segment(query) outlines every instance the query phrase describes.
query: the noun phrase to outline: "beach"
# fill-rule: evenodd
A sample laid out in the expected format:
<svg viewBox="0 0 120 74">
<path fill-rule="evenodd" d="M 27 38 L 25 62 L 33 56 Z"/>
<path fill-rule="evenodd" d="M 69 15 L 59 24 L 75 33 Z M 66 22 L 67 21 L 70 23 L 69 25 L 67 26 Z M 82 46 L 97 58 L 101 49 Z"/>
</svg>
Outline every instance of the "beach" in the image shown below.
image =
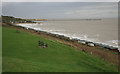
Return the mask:
<svg viewBox="0 0 120 74">
<path fill-rule="evenodd" d="M 41 21 L 35 21 L 38 22 L 38 24 L 18 24 L 18 25 L 31 28 L 38 30 L 40 30 L 52 33 L 54 34 L 63 35 L 72 39 L 72 38 L 76 38 L 81 40 L 92 41 L 90 42 L 100 43 L 106 45 L 113 46 L 118 48 L 118 20 L 116 19 L 109 19 L 93 20 L 86 20 L 82 19 L 84 20 L 80 19 L 82 20 L 55 20 Z M 40 22 L 40 25 L 39 23 Z"/>
<path fill-rule="evenodd" d="M 32 29 L 27 29 L 23 27 L 20 27 L 11 25 L 3 24 L 2 30 L 3 36 L 2 40 L 3 38 L 2 63 L 2 72 L 118 72 L 118 65 L 117 61 L 118 61 L 117 57 L 118 55 L 116 53 L 108 51 L 95 47 L 91 47 L 86 45 L 80 44 L 76 43 L 78 42 L 73 40 L 68 40 L 64 37 L 54 37 L 56 36 L 52 34 L 48 34 L 42 31 L 40 32 L 37 31 Z M 48 46 L 47 48 L 43 48 L 39 46 L 38 45 L 38 41 L 41 41 L 47 44 Z M 85 51 L 82 51 L 82 49 L 85 49 Z M 92 53 L 88 53 L 91 52 L 92 49 Z M 97 55 L 94 54 L 96 53 Z M 11 52 L 8 52 L 9 51 Z M 101 54 L 102 53 L 104 54 Z"/>
<path fill-rule="evenodd" d="M 103 73 L 110 73 L 115 74 L 119 73 L 120 69 L 120 53 L 119 44 L 120 44 L 118 32 L 119 32 L 118 25 L 119 20 L 118 17 L 118 2 L 103 2 L 83 1 L 81 2 L 76 0 L 72 1 L 46 1 L 36 1 L 30 2 L 32 1 L 27 1 L 21 0 L 23 1 L 12 1 L 10 2 L 6 1 L 2 1 L 2 14 L 1 16 L 2 26 L 2 72 L 3 74 L 10 73 L 33 73 L 56 72 L 60 72 L 64 73 L 69 72 L 89 73 L 89 72 L 97 74 L 98 72 Z"/>
<path fill-rule="evenodd" d="M 63 36 L 59 35 L 61 36 L 56 36 L 56 34 L 49 33 L 44 31 L 37 30 L 30 28 L 28 28 L 16 25 L 13 25 L 8 27 L 17 28 L 15 29 L 26 31 L 32 33 L 34 35 L 36 35 L 42 37 L 46 37 L 44 38 L 55 40 L 61 43 L 63 43 L 71 47 L 78 48 L 76 49 L 83 51 L 81 50 L 85 50 L 86 53 L 91 54 L 95 56 L 97 56 L 103 59 L 104 60 L 108 61 L 117 65 L 119 64 L 118 61 L 118 51 L 110 50 L 107 48 L 100 48 L 100 46 L 90 46 L 86 44 L 80 43 L 78 43 L 78 40 L 73 39 L 75 40 L 71 40 L 67 37 Z M 3 26 L 9 26 L 7 24 L 3 24 Z"/>
</svg>

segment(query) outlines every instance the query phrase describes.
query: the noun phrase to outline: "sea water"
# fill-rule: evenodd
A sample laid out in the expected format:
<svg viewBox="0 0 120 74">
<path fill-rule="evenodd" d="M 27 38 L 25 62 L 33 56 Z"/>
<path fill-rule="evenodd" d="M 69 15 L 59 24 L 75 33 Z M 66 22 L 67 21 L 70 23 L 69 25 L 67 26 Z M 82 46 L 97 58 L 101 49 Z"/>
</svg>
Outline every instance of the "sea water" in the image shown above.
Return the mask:
<svg viewBox="0 0 120 74">
<path fill-rule="evenodd" d="M 33 28 L 37 30 L 40 30 L 50 32 L 56 34 L 64 35 L 71 38 L 75 38 L 79 39 L 93 42 L 100 43 L 107 45 L 114 46 L 114 47 L 118 47 L 118 20 L 116 19 L 103 19 L 99 20 L 55 20 L 41 21 L 43 22 L 39 21 L 36 22 L 40 22 L 42 23 L 40 24 L 18 24 L 26 27 L 28 27 Z"/>
</svg>

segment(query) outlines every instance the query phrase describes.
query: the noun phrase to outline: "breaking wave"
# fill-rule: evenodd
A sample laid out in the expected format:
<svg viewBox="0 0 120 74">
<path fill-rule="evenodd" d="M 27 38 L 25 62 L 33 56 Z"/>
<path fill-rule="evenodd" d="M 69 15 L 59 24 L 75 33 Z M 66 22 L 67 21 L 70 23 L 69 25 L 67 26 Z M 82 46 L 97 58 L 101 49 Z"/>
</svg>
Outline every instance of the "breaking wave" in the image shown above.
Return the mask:
<svg viewBox="0 0 120 74">
<path fill-rule="evenodd" d="M 40 27 L 35 27 L 39 24 L 18 24 L 18 26 L 22 26 L 27 28 L 31 28 L 35 30 L 39 30 L 44 31 L 50 33 L 61 35 L 63 35 L 70 38 L 70 39 L 74 39 L 74 38 L 82 40 L 91 41 L 89 42 L 99 43 L 105 45 L 114 46 L 112 47 L 117 47 L 118 49 L 118 42 L 120 42 L 120 41 L 116 40 L 112 40 L 103 42 L 99 40 L 99 36 L 101 35 L 97 34 L 91 36 L 93 37 L 90 37 L 90 35 L 86 34 L 79 34 L 81 35 L 74 34 L 66 33 L 65 34 L 66 30 L 54 30 L 48 29 L 44 29 Z M 42 23 L 42 25 L 43 25 L 43 24 Z"/>
</svg>

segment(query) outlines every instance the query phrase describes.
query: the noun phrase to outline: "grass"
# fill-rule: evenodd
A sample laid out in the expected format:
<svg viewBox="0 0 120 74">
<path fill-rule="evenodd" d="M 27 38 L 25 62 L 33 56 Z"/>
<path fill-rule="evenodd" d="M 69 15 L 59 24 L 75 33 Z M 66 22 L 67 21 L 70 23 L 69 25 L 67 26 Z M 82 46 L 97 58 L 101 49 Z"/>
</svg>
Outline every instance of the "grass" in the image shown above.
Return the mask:
<svg viewBox="0 0 120 74">
<path fill-rule="evenodd" d="M 37 36 L 31 34 L 24 31 L 20 31 L 20 33 L 16 33 L 16 29 L 9 28 L 3 27 L 2 42 L 3 46 L 2 48 L 3 64 L 2 68 L 3 72 L 115 72 L 117 71 L 117 67 L 99 58 L 86 53 L 82 52 L 81 51 L 74 48 L 70 47 L 66 45 L 53 40 L 51 40 Z M 44 48 L 38 47 L 38 42 L 39 40 L 44 42 L 48 44 L 48 48 Z"/>
</svg>

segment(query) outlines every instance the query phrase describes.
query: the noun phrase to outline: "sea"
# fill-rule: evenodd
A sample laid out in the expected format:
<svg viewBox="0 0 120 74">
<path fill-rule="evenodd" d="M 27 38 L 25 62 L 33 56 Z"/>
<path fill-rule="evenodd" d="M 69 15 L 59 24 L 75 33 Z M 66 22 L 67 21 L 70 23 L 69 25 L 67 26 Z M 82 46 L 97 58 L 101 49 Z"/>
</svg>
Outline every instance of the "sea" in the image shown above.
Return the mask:
<svg viewBox="0 0 120 74">
<path fill-rule="evenodd" d="M 35 29 L 38 30 L 40 30 L 52 33 L 66 36 L 72 38 L 70 39 L 75 39 L 73 38 L 77 39 L 84 40 L 96 43 L 100 43 L 106 45 L 117 47 L 118 47 L 118 20 L 116 19 L 79 19 L 75 20 L 54 20 L 40 21 L 35 21 L 39 23 L 34 24 L 20 24 L 18 25 L 22 26 Z"/>
</svg>

